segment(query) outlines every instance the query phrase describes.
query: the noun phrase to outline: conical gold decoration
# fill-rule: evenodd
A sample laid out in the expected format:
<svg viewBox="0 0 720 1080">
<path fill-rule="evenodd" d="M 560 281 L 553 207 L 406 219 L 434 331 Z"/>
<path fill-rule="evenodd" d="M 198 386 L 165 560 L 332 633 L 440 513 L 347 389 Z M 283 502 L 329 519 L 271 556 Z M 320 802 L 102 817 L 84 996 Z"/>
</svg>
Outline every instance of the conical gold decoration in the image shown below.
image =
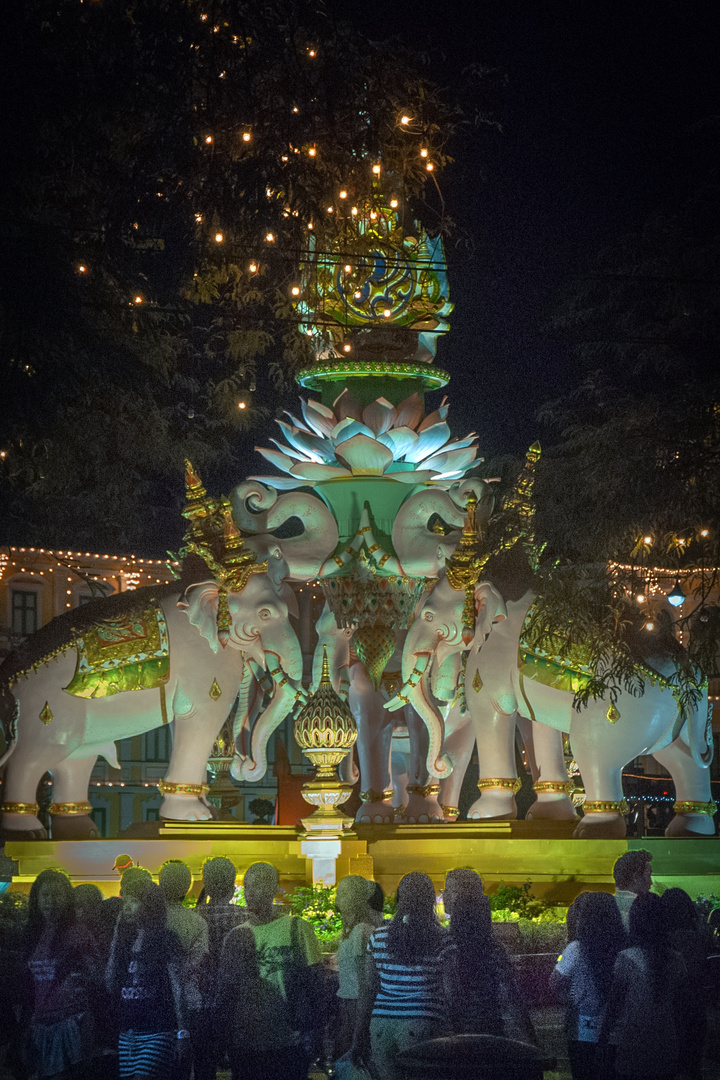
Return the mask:
<svg viewBox="0 0 720 1080">
<path fill-rule="evenodd" d="M 326 648 L 324 648 L 321 679 L 318 688 L 296 718 L 294 725 L 294 736 L 298 745 L 318 769 L 315 778 L 303 786 L 302 795 L 306 802 L 316 807 L 314 813 L 302 821 L 308 833 L 327 837 L 337 836 L 352 825 L 352 819 L 342 813 L 341 806 L 350 796 L 352 786 L 340 780 L 336 768 L 351 750 L 357 738 L 357 727 L 350 709 L 334 690 L 330 679 Z"/>
<path fill-rule="evenodd" d="M 358 627 L 353 636 L 353 645 L 371 680 L 375 691 L 379 690 L 383 673 L 396 648 L 396 639 L 394 630 L 386 625 L 380 623 Z"/>
</svg>

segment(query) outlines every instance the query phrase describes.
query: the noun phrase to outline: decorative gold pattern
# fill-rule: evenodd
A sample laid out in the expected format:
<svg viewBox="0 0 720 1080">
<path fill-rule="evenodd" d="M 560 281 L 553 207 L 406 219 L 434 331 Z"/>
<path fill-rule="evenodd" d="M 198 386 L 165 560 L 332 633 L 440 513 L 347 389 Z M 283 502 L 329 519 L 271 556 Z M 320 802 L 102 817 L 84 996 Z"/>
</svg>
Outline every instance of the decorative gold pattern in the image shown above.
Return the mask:
<svg viewBox="0 0 720 1080">
<path fill-rule="evenodd" d="M 673 807 L 675 814 L 705 814 L 711 817 L 717 813 L 717 805 L 713 799 L 708 802 L 676 801 Z"/>
<path fill-rule="evenodd" d="M 209 784 L 176 783 L 159 780 L 157 786 L 159 791 L 163 796 L 170 795 L 184 795 L 196 797 L 201 797 L 209 792 Z"/>
<path fill-rule="evenodd" d="M 136 606 L 115 619 L 101 620 L 90 627 L 76 640 L 77 654 L 76 670 L 72 680 L 64 690 L 72 695 L 88 699 L 108 697 L 121 692 L 156 688 L 167 682 L 169 675 L 169 637 L 164 613 L 158 601 L 153 599 L 147 603 Z"/>
<path fill-rule="evenodd" d="M 575 785 L 572 779 L 564 781 L 539 781 L 533 784 L 533 789 L 537 794 L 546 793 L 564 794 L 571 798 L 575 790 Z"/>
<path fill-rule="evenodd" d="M 47 725 L 51 723 L 54 717 L 52 710 L 50 708 L 47 699 L 45 704 L 39 715 L 39 718 L 44 725 Z"/>
<path fill-rule="evenodd" d="M 452 555 L 446 562 L 446 578 L 453 590 L 466 592 L 463 608 L 463 625 L 462 636 L 464 644 L 469 645 L 474 637 L 476 612 L 475 601 L 475 587 L 489 558 L 489 552 L 481 556 L 479 551 L 480 535 L 476 522 L 477 499 L 473 493 L 468 498 L 466 506 L 467 513 L 459 543 Z"/>
<path fill-rule="evenodd" d="M 396 638 L 394 629 L 390 626 L 380 623 L 362 626 L 355 631 L 353 639 L 353 644 L 359 658 L 365 667 L 375 690 L 379 690 L 384 670 L 396 650 Z"/>
<path fill-rule="evenodd" d="M 409 794 L 416 794 L 425 799 L 439 796 L 440 790 L 440 785 L 436 783 L 430 783 L 426 785 L 414 784 L 407 785 L 406 789 Z"/>
<path fill-rule="evenodd" d="M 451 821 L 455 821 L 460 813 L 460 809 L 457 807 L 440 804 L 441 809 L 445 818 Z"/>
<path fill-rule="evenodd" d="M 477 783 L 477 788 L 481 791 L 493 788 L 510 791 L 515 794 L 521 789 L 521 782 L 519 778 L 515 777 L 509 778 L 481 778 Z"/>
<path fill-rule="evenodd" d="M 216 679 L 214 678 L 211 686 L 209 692 L 209 696 L 216 702 L 222 695 L 222 691 Z"/>
<path fill-rule="evenodd" d="M 481 690 L 483 685 L 482 680 L 477 669 L 474 676 L 472 683 L 473 688 L 477 694 Z"/>
<path fill-rule="evenodd" d="M 373 789 L 369 789 L 365 791 L 361 791 L 359 796 L 362 803 L 371 802 L 381 802 L 391 800 L 394 794 L 394 789 L 391 788 L 384 791 L 380 791 Z"/>
<path fill-rule="evenodd" d="M 629 813 L 629 807 L 624 797 L 622 800 L 594 801 L 586 801 L 583 805 L 583 809 L 585 813 L 614 813 L 622 815 Z"/>
<path fill-rule="evenodd" d="M 357 741 L 357 728 L 355 720 L 346 702 L 335 691 L 330 680 L 326 646 L 324 647 L 321 677 L 317 690 L 300 712 L 294 722 L 293 733 L 297 745 L 317 764 L 313 755 L 318 751 L 325 755 L 329 750 L 340 754 L 337 765 Z"/>
<path fill-rule="evenodd" d="M 610 723 L 615 723 L 619 720 L 621 715 L 615 704 L 611 703 L 606 712 L 606 717 Z"/>
<path fill-rule="evenodd" d="M 49 814 L 53 816 L 59 815 L 64 816 L 89 815 L 93 808 L 91 803 L 87 802 L 74 802 L 58 803 L 52 802 L 48 809 Z"/>
<path fill-rule="evenodd" d="M 0 806 L 0 810 L 4 813 L 27 814 L 37 816 L 39 809 L 38 803 L 8 802 L 3 802 Z"/>
</svg>

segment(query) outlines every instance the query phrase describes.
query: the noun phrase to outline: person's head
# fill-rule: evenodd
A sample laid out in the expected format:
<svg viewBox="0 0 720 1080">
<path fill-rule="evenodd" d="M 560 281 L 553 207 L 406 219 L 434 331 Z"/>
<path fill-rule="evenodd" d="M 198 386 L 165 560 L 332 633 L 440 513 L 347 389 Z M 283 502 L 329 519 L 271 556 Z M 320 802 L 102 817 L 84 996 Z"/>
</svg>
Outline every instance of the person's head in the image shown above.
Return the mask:
<svg viewBox="0 0 720 1080">
<path fill-rule="evenodd" d="M 387 942 L 388 954 L 398 963 L 416 963 L 423 958 L 434 954 L 438 949 L 443 933 L 435 914 L 435 889 L 431 880 L 425 873 L 411 872 L 400 880 L 396 896 L 396 913 L 388 929 Z"/>
<path fill-rule="evenodd" d="M 137 927 L 150 932 L 165 928 L 167 924 L 167 901 L 164 893 L 160 886 L 151 882 L 134 897 L 133 910 L 131 920 Z"/>
<path fill-rule="evenodd" d="M 122 878 L 120 895 L 122 902 L 122 913 L 124 921 L 137 922 L 141 896 L 153 883 L 149 871 L 139 867 L 131 867 L 124 873 Z"/>
<path fill-rule="evenodd" d="M 202 872 L 205 891 L 212 901 L 229 901 L 234 894 L 236 877 L 236 869 L 234 865 L 229 859 L 222 857 L 210 858 L 204 863 Z"/>
<path fill-rule="evenodd" d="M 32 884 L 29 899 L 29 922 L 32 927 L 51 924 L 59 929 L 75 920 L 75 902 L 74 891 L 69 877 L 63 871 L 52 869 L 42 870 Z"/>
<path fill-rule="evenodd" d="M 83 921 L 92 921 L 97 919 L 101 914 L 103 903 L 103 895 L 98 886 L 91 883 L 82 883 L 74 888 L 75 907 L 78 918 Z"/>
<path fill-rule="evenodd" d="M 376 913 L 382 914 L 384 910 L 385 895 L 381 885 L 377 882 L 373 882 L 373 890 L 368 900 L 369 907 Z"/>
<path fill-rule="evenodd" d="M 580 895 L 584 898 L 578 908 L 576 919 L 576 937 L 581 946 L 601 941 L 604 948 L 617 952 L 625 944 L 625 933 L 619 908 L 613 895 L 603 892 L 587 892 Z"/>
<path fill-rule="evenodd" d="M 258 916 L 267 915 L 272 907 L 273 901 L 279 887 L 279 878 L 277 870 L 271 864 L 259 862 L 251 865 L 245 873 L 243 881 L 245 904 L 249 911 Z"/>
<path fill-rule="evenodd" d="M 661 910 L 666 930 L 669 934 L 679 931 L 689 931 L 698 930 L 700 926 L 700 918 L 697 910 L 689 894 L 680 888 L 668 888 L 660 898 Z"/>
<path fill-rule="evenodd" d="M 632 944 L 653 951 L 661 948 L 665 945 L 667 938 L 665 921 L 660 897 L 652 893 L 648 892 L 639 894 L 631 905 L 629 915 L 629 934 Z"/>
<path fill-rule="evenodd" d="M 642 849 L 627 852 L 618 858 L 613 867 L 613 872 L 616 888 L 625 891 L 629 891 L 637 894 L 648 893 L 652 885 L 651 861 L 653 856 L 649 851 Z"/>
<path fill-rule="evenodd" d="M 159 876 L 159 884 L 169 905 L 180 905 L 192 885 L 192 876 L 188 866 L 180 859 L 170 859 L 162 865 Z"/>
<path fill-rule="evenodd" d="M 336 906 L 342 918 L 345 931 L 349 932 L 353 927 L 363 922 L 371 923 L 373 913 L 368 902 L 370 897 L 374 892 L 374 883 L 358 875 L 349 875 L 339 882 L 336 892 Z"/>
<path fill-rule="evenodd" d="M 468 868 L 458 868 L 448 872 L 446 876 L 443 895 L 445 912 L 451 918 L 454 911 L 461 907 L 469 907 L 484 908 L 489 905 L 484 893 L 482 880 L 477 872 Z"/>
<path fill-rule="evenodd" d="M 435 921 L 435 903 L 436 899 L 434 886 L 428 875 L 420 872 L 412 872 L 407 874 L 400 880 L 397 891 L 397 917 L 407 921 Z"/>
</svg>

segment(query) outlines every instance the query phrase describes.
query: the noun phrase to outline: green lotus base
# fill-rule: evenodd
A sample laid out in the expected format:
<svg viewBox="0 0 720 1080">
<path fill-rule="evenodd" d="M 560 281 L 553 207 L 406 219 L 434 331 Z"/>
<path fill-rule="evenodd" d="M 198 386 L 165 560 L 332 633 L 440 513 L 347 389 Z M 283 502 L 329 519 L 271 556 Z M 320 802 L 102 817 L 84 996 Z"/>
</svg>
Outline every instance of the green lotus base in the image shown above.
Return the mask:
<svg viewBox="0 0 720 1080">
<path fill-rule="evenodd" d="M 444 387 L 450 380 L 449 373 L 432 365 L 421 363 L 407 363 L 388 361 L 369 361 L 357 362 L 340 360 L 302 369 L 295 378 L 300 387 L 322 393 L 322 402 L 330 406 L 341 392 L 343 385 L 347 385 L 364 406 L 383 396 L 394 405 L 416 392 L 421 394 Z"/>
</svg>

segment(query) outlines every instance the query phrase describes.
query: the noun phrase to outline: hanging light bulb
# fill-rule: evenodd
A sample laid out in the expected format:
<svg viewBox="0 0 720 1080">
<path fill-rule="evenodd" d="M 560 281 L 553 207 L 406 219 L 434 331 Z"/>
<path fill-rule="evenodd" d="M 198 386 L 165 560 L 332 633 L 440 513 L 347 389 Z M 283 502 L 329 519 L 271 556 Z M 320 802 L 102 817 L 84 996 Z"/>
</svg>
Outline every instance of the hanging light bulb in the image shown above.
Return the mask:
<svg viewBox="0 0 720 1080">
<path fill-rule="evenodd" d="M 674 586 L 667 596 L 668 601 L 672 606 L 677 607 L 681 606 L 684 602 L 686 598 L 684 593 L 680 585 L 679 577 L 678 577 Z"/>
<path fill-rule="evenodd" d="M 403 125 L 406 125 L 410 123 L 411 118 L 407 115 L 403 115 L 400 119 L 400 123 Z"/>
<path fill-rule="evenodd" d="M 346 199 L 347 197 L 347 191 L 343 189 L 339 193 L 339 198 L 342 199 Z"/>
<path fill-rule="evenodd" d="M 247 131 L 243 133 L 242 138 L 244 142 L 249 142 L 251 139 L 251 133 Z"/>
<path fill-rule="evenodd" d="M 78 272 L 82 274 L 86 273 L 87 269 L 85 265 L 81 264 L 78 267 Z"/>
<path fill-rule="evenodd" d="M 654 624 L 651 620 L 645 624 L 644 629 L 648 631 L 649 632 L 651 632 L 655 629 Z"/>
<path fill-rule="evenodd" d="M 215 235 L 215 239 L 216 243 L 222 243 L 224 238 L 224 236 L 222 232 L 217 232 Z"/>
<path fill-rule="evenodd" d="M 420 156 L 424 158 L 428 157 L 428 150 L 425 148 L 421 148 L 420 152 Z"/>
<path fill-rule="evenodd" d="M 258 267 L 256 263 L 255 262 L 251 262 L 248 269 L 250 273 L 254 273 L 257 272 Z"/>
<path fill-rule="evenodd" d="M 293 286 L 291 290 L 291 294 L 294 296 L 299 296 L 300 292 L 300 288 L 297 286 Z"/>
<path fill-rule="evenodd" d="M 375 164 L 372 168 L 373 173 L 377 175 L 381 172 L 381 167 L 379 164 Z"/>
<path fill-rule="evenodd" d="M 430 172 L 434 170 L 434 166 L 432 162 L 428 162 L 426 166 L 426 170 Z"/>
<path fill-rule="evenodd" d="M 272 232 L 268 232 L 265 237 L 266 241 L 270 243 L 274 242 L 275 238 L 273 233 Z"/>
<path fill-rule="evenodd" d="M 700 537 L 705 538 L 709 537 L 709 530 L 706 528 L 702 528 L 699 533 Z"/>
<path fill-rule="evenodd" d="M 652 542 L 652 536 L 648 535 L 644 537 L 644 543 L 649 546 Z"/>
<path fill-rule="evenodd" d="M 311 158 L 312 157 L 316 156 L 317 151 L 315 147 L 310 147 L 308 150 L 308 154 Z"/>
</svg>

